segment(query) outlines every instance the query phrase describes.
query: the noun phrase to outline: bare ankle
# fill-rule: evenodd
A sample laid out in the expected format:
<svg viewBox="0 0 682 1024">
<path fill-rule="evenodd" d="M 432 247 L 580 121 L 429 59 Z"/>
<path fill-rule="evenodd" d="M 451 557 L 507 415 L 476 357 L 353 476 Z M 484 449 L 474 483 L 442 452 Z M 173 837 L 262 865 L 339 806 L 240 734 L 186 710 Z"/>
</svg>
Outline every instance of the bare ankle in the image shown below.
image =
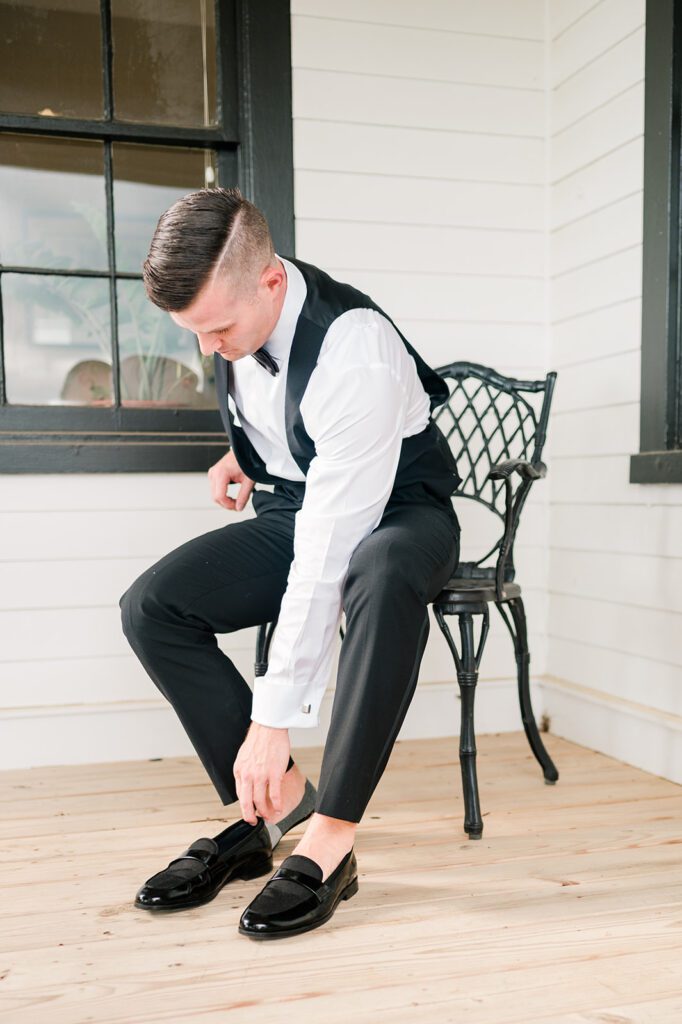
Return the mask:
<svg viewBox="0 0 682 1024">
<path fill-rule="evenodd" d="M 314 835 L 334 837 L 351 836 L 357 831 L 358 823 L 331 817 L 318 812 L 314 812 L 310 819 L 306 832 Z"/>
</svg>

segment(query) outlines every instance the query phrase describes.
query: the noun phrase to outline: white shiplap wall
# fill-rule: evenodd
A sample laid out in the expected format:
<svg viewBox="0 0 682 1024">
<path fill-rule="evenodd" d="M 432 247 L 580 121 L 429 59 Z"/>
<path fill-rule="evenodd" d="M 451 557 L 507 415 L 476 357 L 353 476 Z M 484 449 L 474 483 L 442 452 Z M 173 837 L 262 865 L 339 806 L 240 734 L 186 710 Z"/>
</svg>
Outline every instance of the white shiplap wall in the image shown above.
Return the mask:
<svg viewBox="0 0 682 1024">
<path fill-rule="evenodd" d="M 549 148 L 551 304 L 551 366 L 559 371 L 551 435 L 551 504 L 550 609 L 545 703 L 555 732 L 676 781 L 682 781 L 682 640 L 682 486 L 629 484 L 629 455 L 639 450 L 639 425 L 644 87 L 645 0 L 550 0 L 548 24 L 551 111 Z"/>
<path fill-rule="evenodd" d="M 401 0 L 292 0 L 295 197 L 298 255 L 369 292 L 394 318 L 427 361 L 436 366 L 462 357 L 521 376 L 542 376 L 547 369 L 545 20 L 543 0 L 426 0 L 418 6 Z M 3 766 L 112 760 L 193 752 L 176 718 L 134 658 L 120 629 L 118 596 L 142 570 L 181 542 L 237 518 L 211 505 L 204 474 L 5 477 L 0 508 L 2 713 Z M 548 483 L 540 483 L 528 504 L 517 555 L 529 613 L 534 679 L 544 673 L 547 600 Z M 450 654 L 432 616 L 431 635 L 403 736 L 456 733 L 458 713 Z M 520 728 L 511 644 L 500 621 L 494 620 L 486 649 L 476 715 L 479 732 Z M 219 641 L 251 682 L 255 629 Z M 293 746 L 323 739 L 317 730 L 296 730 Z"/>
</svg>

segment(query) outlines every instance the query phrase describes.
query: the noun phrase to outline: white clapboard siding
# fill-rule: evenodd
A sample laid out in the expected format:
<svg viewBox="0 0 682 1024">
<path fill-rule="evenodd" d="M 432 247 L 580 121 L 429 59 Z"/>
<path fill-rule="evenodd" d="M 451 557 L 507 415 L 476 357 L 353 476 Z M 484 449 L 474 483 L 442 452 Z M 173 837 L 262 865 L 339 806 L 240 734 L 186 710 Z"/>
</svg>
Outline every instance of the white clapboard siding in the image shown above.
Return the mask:
<svg viewBox="0 0 682 1024">
<path fill-rule="evenodd" d="M 666 559 L 677 568 L 678 576 L 682 570 L 682 505 L 626 504 L 600 506 L 608 509 L 608 514 L 596 515 L 599 506 L 592 503 L 553 503 L 551 518 L 551 542 L 553 550 L 573 550 L 598 553 L 606 552 L 622 556 L 627 565 L 627 560 L 646 555 Z"/>
<path fill-rule="evenodd" d="M 517 0 L 511 5 L 508 0 L 487 0 L 474 4 L 467 0 L 425 0 L 418 6 L 410 0 L 344 0 L 342 5 L 339 0 L 291 0 L 291 14 L 337 20 L 341 17 L 350 21 L 371 25 L 407 27 L 421 31 L 435 30 L 440 34 L 495 36 L 515 39 L 543 41 L 544 36 L 543 13 L 544 0 Z"/>
<path fill-rule="evenodd" d="M 622 252 L 641 245 L 642 221 L 642 192 L 638 191 L 629 196 L 619 198 L 588 216 L 579 218 L 555 230 L 552 237 L 553 257 L 552 269 L 554 280 L 588 263 L 592 264 L 614 252 Z"/>
<path fill-rule="evenodd" d="M 415 28 L 350 20 L 345 9 L 340 17 L 320 19 L 307 13 L 295 19 L 295 29 L 292 39 L 292 64 L 298 71 L 315 69 L 326 73 L 339 72 L 399 79 L 413 79 L 419 84 L 426 82 L 465 83 L 490 88 L 497 86 L 503 90 L 505 103 L 509 102 L 509 89 L 543 91 L 543 82 L 541 56 L 543 45 L 542 39 L 530 40 L 487 34 L 472 38 L 472 34 L 459 31 L 444 33 L 441 29 L 421 27 L 415 40 Z"/>
<path fill-rule="evenodd" d="M 455 310 L 461 319 L 485 321 L 489 318 L 500 321 L 533 322 L 534 310 L 539 316 L 543 295 L 542 278 L 517 276 L 511 277 L 478 274 L 422 273 L 382 272 L 363 270 L 354 271 L 347 266 L 339 265 L 325 268 L 339 279 L 346 280 L 352 274 L 357 287 L 371 295 L 397 321 L 417 315 L 418 308 L 427 311 L 436 319 L 445 319 Z"/>
<path fill-rule="evenodd" d="M 636 66 L 643 72 L 643 52 L 645 32 L 644 25 L 640 24 L 618 42 L 605 50 L 594 60 L 589 62 L 559 85 L 554 87 L 552 101 L 552 133 L 558 133 L 577 122 L 586 114 L 595 110 L 594 98 L 598 94 L 601 105 L 606 104 L 636 85 L 636 77 L 633 79 L 632 66 Z"/>
<path fill-rule="evenodd" d="M 600 0 L 557 0 L 549 0 L 548 10 L 549 18 L 545 29 L 548 40 L 555 45 L 560 37 L 581 20 Z"/>
<path fill-rule="evenodd" d="M 332 122 L 353 122 L 365 124 L 456 132 L 480 132 L 492 135 L 541 137 L 544 96 L 541 88 L 511 89 L 495 85 L 489 86 L 422 80 L 407 76 L 400 78 L 381 75 L 346 73 L 303 68 L 294 70 L 292 102 L 294 117 Z M 483 52 L 487 44 L 487 39 L 480 39 L 479 49 Z M 372 104 L 367 103 L 368 89 L 372 89 Z M 541 58 L 543 50 L 538 46 L 537 60 Z M 376 53 L 378 62 L 385 51 Z"/>
<path fill-rule="evenodd" d="M 641 135 L 619 145 L 591 162 L 583 163 L 578 153 L 576 157 L 577 166 L 575 170 L 558 179 L 551 179 L 552 199 L 550 207 L 551 224 L 554 229 L 594 212 L 622 197 L 630 195 L 642 188 L 643 139 Z"/>
<path fill-rule="evenodd" d="M 640 123 L 643 115 L 644 92 L 643 81 L 639 81 L 588 114 L 583 114 L 575 121 L 553 135 L 551 153 L 551 170 L 552 180 L 562 179 L 575 170 L 575 156 L 578 152 L 581 166 L 586 166 L 602 156 L 605 151 L 611 150 L 634 138 L 635 126 Z"/>
<path fill-rule="evenodd" d="M 639 450 L 641 316 L 645 0 L 603 0 L 593 4 L 554 0 L 549 3 L 550 131 L 550 171 L 551 365 L 560 371 L 551 428 L 549 612 L 545 709 L 554 728 L 605 753 L 678 780 L 679 756 L 659 755 L 682 745 L 682 704 L 679 685 L 682 669 L 682 486 L 630 484 L 629 455 Z M 642 735 L 657 736 L 656 744 L 632 743 L 632 720 L 640 721 Z"/>
<path fill-rule="evenodd" d="M 427 188 L 430 180 L 473 182 L 477 181 L 519 185 L 544 184 L 543 160 L 545 148 L 543 136 L 524 136 L 431 130 L 424 126 L 414 127 L 336 122 L 321 117 L 313 120 L 295 119 L 293 133 L 296 168 L 349 173 L 370 173 L 415 179 L 415 187 Z"/>
<path fill-rule="evenodd" d="M 630 455 L 595 455 L 588 449 L 584 454 L 561 459 L 561 472 L 553 465 L 551 488 L 552 502 L 567 505 L 588 503 L 606 510 L 615 505 L 680 505 L 679 488 L 667 484 L 649 485 L 629 484 Z"/>
<path fill-rule="evenodd" d="M 306 250 L 318 250 L 325 266 L 348 268 L 347 273 L 367 272 L 406 275 L 433 275 L 436 288 L 440 277 L 447 278 L 444 285 L 455 275 L 459 278 L 473 276 L 541 279 L 543 272 L 544 238 L 541 232 L 484 229 L 475 227 L 399 225 L 340 221 L 334 222 L 332 235 L 329 220 L 318 222 L 313 220 L 299 224 L 299 237 Z M 524 263 L 519 270 L 519 247 L 522 243 L 524 252 Z M 454 300 L 449 289 L 444 296 L 447 303 Z M 359 252 L 362 256 L 361 266 L 352 271 L 358 261 Z"/>
<path fill-rule="evenodd" d="M 585 366 L 591 362 L 627 352 L 640 351 L 641 341 L 641 295 L 563 321 L 552 325 L 552 336 L 553 340 L 551 366 L 558 370 L 575 365 Z"/>
<path fill-rule="evenodd" d="M 553 549 L 551 563 L 554 586 L 562 588 L 551 591 L 567 597 L 576 596 L 606 603 L 621 608 L 642 609 L 682 615 L 682 588 L 680 584 L 680 560 L 667 556 L 638 554 L 629 556 L 621 551 L 585 551 L 569 549 Z M 667 653 L 670 658 L 677 657 L 682 667 L 682 646 L 674 633 L 662 653 Z"/>
<path fill-rule="evenodd" d="M 293 139 L 296 254 L 369 293 L 389 314 L 433 367 L 465 358 L 525 379 L 543 378 L 548 368 L 547 332 L 546 29 L 544 0 L 426 1 L 419 6 L 398 0 L 292 0 Z M 205 475 L 165 473 L 14 477 L 4 481 L 0 510 L 0 646 L 4 715 L 9 742 L 3 745 L 5 764 L 46 763 L 181 754 L 190 750 L 179 723 L 131 651 L 121 629 L 118 598 L 137 575 L 172 548 L 197 535 L 253 515 L 251 507 L 236 515 L 212 505 Z M 545 669 L 549 570 L 549 481 L 540 482 L 527 505 L 515 555 L 528 613 L 534 690 Z M 430 634 L 404 735 L 457 734 L 459 706 L 451 654 L 430 612 Z M 482 666 L 477 730 L 520 729 L 512 645 L 503 622 L 495 612 Z M 219 644 L 251 683 L 256 628 L 219 636 Z M 489 527 L 474 518 L 468 526 L 462 557 L 475 557 Z M 295 743 L 322 742 L 323 730 L 296 730 Z M 333 679 L 322 711 L 324 724 L 333 694 Z"/>
<path fill-rule="evenodd" d="M 587 451 L 599 456 L 606 454 L 626 454 L 636 450 L 639 442 L 639 400 L 635 399 L 604 409 L 598 406 L 594 408 L 566 410 L 554 418 L 552 425 L 552 459 L 579 456 Z"/>
<path fill-rule="evenodd" d="M 615 408 L 639 399 L 640 357 L 639 352 L 626 351 L 621 353 L 609 354 L 603 358 L 595 357 L 585 364 L 574 363 L 561 369 L 561 380 L 557 379 L 554 411 L 557 418 L 583 410 Z M 584 454 L 599 453 L 599 440 L 595 438 L 595 445 Z"/>
<path fill-rule="evenodd" d="M 599 308 L 628 300 L 641 293 L 641 243 L 606 256 L 560 275 L 552 284 L 552 308 L 558 322 L 580 316 Z"/>
<path fill-rule="evenodd" d="M 410 224 L 444 229 L 450 226 L 463 230 L 468 227 L 483 232 L 486 227 L 498 233 L 511 230 L 518 230 L 530 236 L 534 232 L 544 232 L 544 221 L 541 203 L 543 188 L 541 184 L 527 184 L 439 179 L 429 179 L 428 189 L 408 177 L 381 175 L 355 171 L 341 172 L 299 169 L 296 174 L 295 195 L 298 228 L 309 220 L 321 227 L 328 223 L 375 226 L 381 225 L 400 231 Z"/>
<path fill-rule="evenodd" d="M 682 715 L 682 690 L 679 685 L 680 664 L 667 661 L 660 653 L 652 656 L 645 656 L 628 650 L 614 649 L 598 642 L 594 643 L 585 638 L 568 638 L 551 632 L 549 639 L 551 647 L 551 664 L 555 673 L 563 680 L 580 680 L 581 684 L 596 692 L 602 692 L 610 696 L 622 698 L 671 715 Z"/>
<path fill-rule="evenodd" d="M 644 24 L 644 0 L 597 0 L 589 5 L 576 4 L 575 0 L 557 0 L 550 4 L 550 19 L 549 34 L 552 41 L 550 57 L 550 80 L 552 88 L 556 88 L 591 63 L 596 61 L 607 51 Z M 554 18 L 557 11 L 561 12 L 558 23 L 562 25 L 562 31 L 554 33 Z M 637 66 L 632 69 L 633 80 L 642 75 L 642 67 Z M 597 108 L 603 100 L 596 89 L 593 108 Z M 578 7 L 582 7 L 581 16 L 573 21 L 573 16 Z"/>
</svg>

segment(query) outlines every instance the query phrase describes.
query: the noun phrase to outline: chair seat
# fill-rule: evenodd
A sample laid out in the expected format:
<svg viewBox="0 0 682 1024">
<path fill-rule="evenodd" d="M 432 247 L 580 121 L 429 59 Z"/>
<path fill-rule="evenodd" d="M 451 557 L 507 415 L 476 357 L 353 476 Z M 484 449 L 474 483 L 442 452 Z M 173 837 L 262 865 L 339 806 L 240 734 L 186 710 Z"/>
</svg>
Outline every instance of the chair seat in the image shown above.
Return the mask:
<svg viewBox="0 0 682 1024">
<path fill-rule="evenodd" d="M 435 599 L 434 604 L 457 601 L 474 602 L 493 602 L 497 600 L 495 583 L 494 579 L 459 578 L 455 576 L 451 578 Z M 502 600 L 508 600 L 521 596 L 521 588 L 519 584 L 511 581 L 504 581 L 502 591 Z"/>
</svg>

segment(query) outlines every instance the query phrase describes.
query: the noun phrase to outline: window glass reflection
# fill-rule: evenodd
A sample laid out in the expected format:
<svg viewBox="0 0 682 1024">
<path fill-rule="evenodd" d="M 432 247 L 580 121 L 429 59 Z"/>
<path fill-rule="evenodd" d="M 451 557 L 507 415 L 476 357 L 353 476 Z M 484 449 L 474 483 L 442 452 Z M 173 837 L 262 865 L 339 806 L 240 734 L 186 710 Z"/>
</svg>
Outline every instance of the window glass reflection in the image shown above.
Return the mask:
<svg viewBox="0 0 682 1024">
<path fill-rule="evenodd" d="M 143 262 L 147 255 L 151 239 L 161 214 L 179 198 L 189 192 L 216 184 L 216 171 L 215 154 L 210 150 L 115 143 L 113 149 L 114 199 L 117 271 L 141 273 Z"/>
<path fill-rule="evenodd" d="M 214 0 L 112 0 L 114 110 L 117 119 L 135 122 L 189 126 L 212 125 L 216 123 L 216 92 Z"/>
<path fill-rule="evenodd" d="M 107 269 L 106 214 L 102 143 L 93 141 L 50 138 L 0 133 L 0 260 L 3 264 L 60 269 Z"/>
<path fill-rule="evenodd" d="M 112 405 L 110 302 L 108 281 L 103 279 L 47 275 L 13 274 L 2 274 L 2 292 L 4 327 L 4 354 L 8 403 L 13 404 L 48 405 Z"/>
<path fill-rule="evenodd" d="M 0 5 L 0 66 L 2 73 L 1 107 L 4 112 L 60 117 L 99 119 L 103 118 L 103 90 L 100 13 L 99 0 L 61 0 L 57 3 L 26 0 L 4 0 Z"/>
<path fill-rule="evenodd" d="M 208 408 L 217 408 L 212 356 L 203 357 L 199 349 L 196 335 L 177 326 L 166 313 L 148 301 L 142 281 L 124 280 L 117 284 L 121 389 L 121 403 L 127 406 L 154 406 Z"/>
</svg>

